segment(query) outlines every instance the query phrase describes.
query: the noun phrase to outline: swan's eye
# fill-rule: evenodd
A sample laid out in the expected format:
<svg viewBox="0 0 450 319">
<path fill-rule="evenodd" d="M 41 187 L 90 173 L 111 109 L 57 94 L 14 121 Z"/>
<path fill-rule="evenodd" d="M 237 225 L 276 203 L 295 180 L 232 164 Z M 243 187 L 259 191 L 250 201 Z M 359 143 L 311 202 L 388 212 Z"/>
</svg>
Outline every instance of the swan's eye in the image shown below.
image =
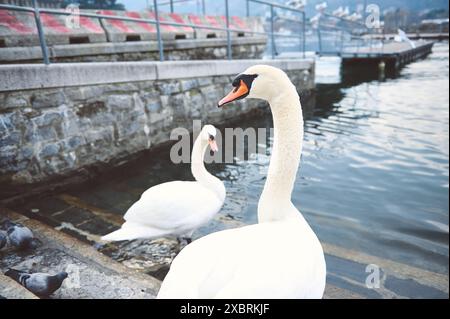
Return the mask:
<svg viewBox="0 0 450 319">
<path fill-rule="evenodd" d="M 216 138 L 212 135 L 209 135 L 209 139 L 212 141 L 216 140 L 214 139 Z"/>
</svg>

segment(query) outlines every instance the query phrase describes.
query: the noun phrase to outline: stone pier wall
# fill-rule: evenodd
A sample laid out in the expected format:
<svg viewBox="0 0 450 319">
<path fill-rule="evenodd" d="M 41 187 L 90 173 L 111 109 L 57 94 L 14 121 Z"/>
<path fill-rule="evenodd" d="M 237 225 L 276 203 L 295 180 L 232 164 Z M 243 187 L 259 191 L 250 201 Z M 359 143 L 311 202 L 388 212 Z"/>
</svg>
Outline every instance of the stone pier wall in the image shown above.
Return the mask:
<svg viewBox="0 0 450 319">
<path fill-rule="evenodd" d="M 231 105 L 218 110 L 217 101 L 229 91 L 235 75 L 258 62 L 247 60 L 232 61 L 103 63 L 83 64 L 0 66 L 0 73 L 0 174 L 0 186 L 29 184 L 50 181 L 54 178 L 76 173 L 91 165 L 118 163 L 131 155 L 169 140 L 170 132 L 177 127 L 192 128 L 192 121 L 199 118 L 204 123 L 219 124 L 236 118 L 255 109 L 267 107 L 265 103 L 254 100 L 239 101 L 239 106 Z M 280 67 L 286 71 L 301 93 L 306 96 L 314 87 L 314 61 L 258 61 Z"/>
</svg>

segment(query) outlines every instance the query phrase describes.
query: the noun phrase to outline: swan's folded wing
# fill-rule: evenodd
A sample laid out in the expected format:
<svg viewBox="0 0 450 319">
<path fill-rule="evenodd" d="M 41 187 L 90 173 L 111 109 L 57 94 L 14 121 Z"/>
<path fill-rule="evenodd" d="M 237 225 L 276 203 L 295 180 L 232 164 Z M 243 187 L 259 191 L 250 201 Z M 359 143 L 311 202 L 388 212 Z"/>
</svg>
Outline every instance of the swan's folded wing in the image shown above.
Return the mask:
<svg viewBox="0 0 450 319">
<path fill-rule="evenodd" d="M 301 232 L 298 227 L 291 227 L 296 223 L 287 222 L 286 224 L 268 223 L 253 225 L 235 229 L 230 229 L 210 234 L 195 241 L 183 249 L 173 261 L 169 272 L 164 280 L 157 298 L 218 298 L 222 299 L 241 298 L 320 298 L 324 288 L 325 269 L 322 249 L 317 239 L 309 231 Z M 296 247 L 294 252 L 291 247 Z"/>
<path fill-rule="evenodd" d="M 176 181 L 158 185 L 151 188 L 144 192 L 139 200 L 130 207 L 124 217 L 126 221 L 163 229 L 174 229 L 188 225 L 186 224 L 195 223 L 202 216 L 215 213 L 220 209 L 221 205 L 220 201 L 214 193 L 196 182 L 190 182 Z"/>
</svg>

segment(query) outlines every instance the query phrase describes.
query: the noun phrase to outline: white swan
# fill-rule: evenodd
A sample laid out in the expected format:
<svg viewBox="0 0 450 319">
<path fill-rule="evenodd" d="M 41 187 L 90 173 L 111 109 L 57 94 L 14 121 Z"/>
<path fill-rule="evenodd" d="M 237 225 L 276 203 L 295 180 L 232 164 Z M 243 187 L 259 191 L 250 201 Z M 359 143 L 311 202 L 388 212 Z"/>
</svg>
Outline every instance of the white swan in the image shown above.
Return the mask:
<svg viewBox="0 0 450 319">
<path fill-rule="evenodd" d="M 258 224 L 213 233 L 197 240 L 184 248 L 174 260 L 158 294 L 159 298 L 321 298 L 325 289 L 326 267 L 322 246 L 315 234 L 301 214 L 292 204 L 291 196 L 300 160 L 303 135 L 303 120 L 299 96 L 294 86 L 283 71 L 269 66 L 255 66 L 248 69 L 233 81 L 234 90 L 226 97 L 219 102 L 220 106 L 245 97 L 264 99 L 270 103 L 274 121 L 274 140 L 272 157 L 265 186 L 259 202 L 258 211 Z"/>
<path fill-rule="evenodd" d="M 171 235 L 190 238 L 194 230 L 208 222 L 221 208 L 224 202 L 226 194 L 224 184 L 205 169 L 203 158 L 209 144 L 213 152 L 218 150 L 215 140 L 216 130 L 213 125 L 205 125 L 194 144 L 191 157 L 191 171 L 197 181 L 176 181 L 165 183 L 152 187 L 143 193 L 140 199 L 130 207 L 124 217 L 125 222 L 119 230 L 102 237 L 103 241 L 116 241 L 140 239 L 149 239 Z"/>
</svg>

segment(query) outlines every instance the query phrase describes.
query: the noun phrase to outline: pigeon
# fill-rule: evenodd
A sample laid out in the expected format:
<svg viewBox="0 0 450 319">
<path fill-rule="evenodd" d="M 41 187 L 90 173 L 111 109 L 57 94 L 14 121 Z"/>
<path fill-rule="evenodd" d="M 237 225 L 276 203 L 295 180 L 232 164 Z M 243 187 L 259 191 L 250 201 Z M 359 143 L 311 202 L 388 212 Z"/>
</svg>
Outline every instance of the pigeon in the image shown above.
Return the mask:
<svg viewBox="0 0 450 319">
<path fill-rule="evenodd" d="M 3 231 L 0 230 L 0 249 L 4 248 L 6 246 L 7 242 L 7 233 Z"/>
<path fill-rule="evenodd" d="M 52 275 L 44 273 L 29 273 L 22 271 L 14 269 L 10 269 L 4 274 L 10 277 L 19 283 L 30 291 L 36 295 L 40 297 L 48 297 L 53 293 L 60 288 L 63 282 L 69 275 L 65 272 L 60 272 L 55 275 Z"/>
<path fill-rule="evenodd" d="M 10 221 L 3 222 L 4 229 L 6 229 L 9 240 L 9 244 L 20 249 L 34 249 L 39 246 L 39 242 L 34 236 L 30 229 L 22 225 L 14 223 Z"/>
</svg>

